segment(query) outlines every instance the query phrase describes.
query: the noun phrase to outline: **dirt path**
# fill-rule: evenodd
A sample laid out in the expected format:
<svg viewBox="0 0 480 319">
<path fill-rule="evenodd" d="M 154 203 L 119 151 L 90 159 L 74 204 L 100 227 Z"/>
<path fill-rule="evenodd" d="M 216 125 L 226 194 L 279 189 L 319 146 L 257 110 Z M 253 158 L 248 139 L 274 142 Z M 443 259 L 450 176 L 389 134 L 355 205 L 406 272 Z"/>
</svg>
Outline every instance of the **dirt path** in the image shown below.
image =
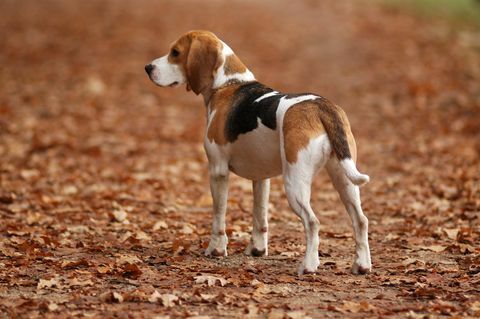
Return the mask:
<svg viewBox="0 0 480 319">
<path fill-rule="evenodd" d="M 0 311 L 3 317 L 121 317 L 188 316 L 293 318 L 396 317 L 475 317 L 480 315 L 480 163 L 480 57 L 470 33 L 449 28 L 445 23 L 422 21 L 409 15 L 373 4 L 348 1 L 134 1 L 9 1 L 0 2 L 0 158 L 0 239 Z M 343 106 L 350 118 L 359 148 L 359 168 L 369 174 L 373 181 L 361 190 L 364 208 L 370 220 L 370 240 L 374 271 L 366 276 L 354 276 L 349 273 L 354 251 L 350 223 L 328 179 L 322 172 L 315 181 L 312 203 L 321 222 L 320 241 L 321 266 L 318 274 L 298 277 L 295 272 L 305 247 L 301 223 L 288 208 L 280 178 L 272 180 L 269 258 L 254 258 L 242 256 L 250 232 L 252 197 L 249 181 L 232 177 L 228 213 L 229 257 L 214 260 L 202 256 L 209 237 L 211 203 L 202 140 L 205 118 L 201 99 L 181 89 L 162 90 L 153 86 L 144 75 L 143 65 L 163 52 L 184 31 L 197 28 L 211 29 L 227 42 L 262 81 L 282 91 L 316 91 Z"/>
</svg>

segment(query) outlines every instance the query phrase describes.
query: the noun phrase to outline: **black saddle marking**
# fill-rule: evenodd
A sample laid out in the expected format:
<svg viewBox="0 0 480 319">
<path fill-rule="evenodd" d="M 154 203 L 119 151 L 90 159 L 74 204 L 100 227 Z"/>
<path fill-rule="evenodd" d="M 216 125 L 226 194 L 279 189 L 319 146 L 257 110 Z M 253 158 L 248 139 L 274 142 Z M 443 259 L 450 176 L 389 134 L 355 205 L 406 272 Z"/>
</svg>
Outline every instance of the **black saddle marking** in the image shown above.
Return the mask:
<svg viewBox="0 0 480 319">
<path fill-rule="evenodd" d="M 232 104 L 227 118 L 227 122 L 225 126 L 225 134 L 229 142 L 234 142 L 240 134 L 244 134 L 258 128 L 258 117 L 262 124 L 275 131 L 276 127 L 276 113 L 280 99 L 287 95 L 279 93 L 269 97 L 264 98 L 256 103 L 255 100 L 266 94 L 274 91 L 274 90 L 260 83 L 255 81 L 243 85 L 238 88 L 234 95 Z"/>
</svg>

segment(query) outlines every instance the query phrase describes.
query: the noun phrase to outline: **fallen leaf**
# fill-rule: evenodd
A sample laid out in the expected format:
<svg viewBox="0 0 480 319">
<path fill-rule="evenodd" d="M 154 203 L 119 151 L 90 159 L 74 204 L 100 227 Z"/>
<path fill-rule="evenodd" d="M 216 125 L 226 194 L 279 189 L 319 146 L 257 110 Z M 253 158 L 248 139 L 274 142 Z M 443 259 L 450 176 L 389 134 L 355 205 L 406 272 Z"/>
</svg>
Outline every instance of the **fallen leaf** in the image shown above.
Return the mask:
<svg viewBox="0 0 480 319">
<path fill-rule="evenodd" d="M 128 277 L 133 279 L 137 279 L 141 276 L 142 272 L 139 267 L 135 264 L 131 263 L 127 263 L 123 265 L 122 270 L 122 274 L 124 277 Z"/>
<path fill-rule="evenodd" d="M 175 305 L 175 301 L 178 301 L 179 299 L 176 295 L 170 294 L 164 294 L 160 296 L 162 297 L 161 298 L 163 306 L 169 308 L 167 307 L 172 307 Z"/>
<path fill-rule="evenodd" d="M 376 307 L 370 304 L 366 301 L 361 301 L 360 303 L 349 301 L 344 301 L 343 304 L 342 308 L 346 311 L 354 313 L 363 312 L 368 312 L 372 311 L 376 309 Z"/>
<path fill-rule="evenodd" d="M 56 303 L 49 303 L 48 306 L 48 310 L 50 311 L 54 311 L 58 310 L 59 307 L 58 306 Z"/>
<path fill-rule="evenodd" d="M 161 296 L 161 294 L 156 290 L 149 296 L 148 301 L 152 303 L 156 303 Z"/>
<path fill-rule="evenodd" d="M 37 285 L 37 289 L 40 290 L 40 289 L 56 287 L 59 288 L 59 279 L 57 275 L 56 277 L 49 279 L 40 279 Z"/>
<path fill-rule="evenodd" d="M 79 260 L 63 260 L 61 266 L 62 268 L 67 269 L 75 268 L 80 267 L 88 267 L 89 265 L 88 261 L 85 259 L 81 259 Z"/>
<path fill-rule="evenodd" d="M 306 316 L 306 315 L 304 311 L 296 310 L 298 311 L 290 311 L 286 313 L 287 317 L 287 318 L 294 319 L 309 319 L 312 317 Z"/>
<path fill-rule="evenodd" d="M 223 286 L 227 283 L 227 280 L 223 278 L 210 275 L 199 275 L 201 276 L 196 276 L 194 277 L 195 281 L 196 284 L 200 284 L 207 283 L 208 286 L 215 286 L 218 281 L 220 285 Z"/>
<path fill-rule="evenodd" d="M 122 254 L 121 256 L 120 254 L 116 260 L 117 263 L 121 265 L 127 263 L 140 263 L 142 262 L 137 256 L 133 255 L 124 255 Z"/>
<path fill-rule="evenodd" d="M 122 295 L 120 293 L 114 292 L 113 292 L 112 296 L 114 301 L 119 302 L 117 303 L 122 303 L 124 299 Z"/>
<path fill-rule="evenodd" d="M 457 240 L 458 232 L 459 234 L 460 229 L 456 228 L 454 229 L 445 229 L 444 227 L 443 231 L 448 235 L 446 236 L 452 240 Z"/>
<path fill-rule="evenodd" d="M 436 252 L 443 252 L 446 248 L 447 250 L 447 246 L 437 245 L 432 245 L 430 246 L 418 246 L 415 248 L 422 250 L 428 250 Z"/>
<path fill-rule="evenodd" d="M 89 279 L 84 280 L 80 280 L 76 277 L 71 280 L 68 281 L 68 285 L 71 286 L 92 286 L 94 283 Z"/>
<path fill-rule="evenodd" d="M 161 220 L 159 221 L 157 221 L 152 228 L 153 231 L 156 231 L 162 229 L 168 229 L 168 225 L 165 221 Z"/>
<path fill-rule="evenodd" d="M 123 222 L 126 221 L 127 217 L 128 216 L 126 211 L 122 209 L 117 209 L 112 212 L 114 219 L 119 222 Z"/>
</svg>

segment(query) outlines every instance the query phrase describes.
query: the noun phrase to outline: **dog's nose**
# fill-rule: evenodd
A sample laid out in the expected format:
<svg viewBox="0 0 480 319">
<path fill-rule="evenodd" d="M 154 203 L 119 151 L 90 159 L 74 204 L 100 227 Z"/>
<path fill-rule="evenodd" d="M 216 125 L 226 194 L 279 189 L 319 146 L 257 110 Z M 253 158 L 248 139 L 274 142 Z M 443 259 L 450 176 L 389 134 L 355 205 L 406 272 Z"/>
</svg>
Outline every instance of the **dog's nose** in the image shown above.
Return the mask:
<svg viewBox="0 0 480 319">
<path fill-rule="evenodd" d="M 147 64 L 145 67 L 145 71 L 146 71 L 149 76 L 151 72 L 154 68 L 154 65 L 150 64 Z"/>
</svg>

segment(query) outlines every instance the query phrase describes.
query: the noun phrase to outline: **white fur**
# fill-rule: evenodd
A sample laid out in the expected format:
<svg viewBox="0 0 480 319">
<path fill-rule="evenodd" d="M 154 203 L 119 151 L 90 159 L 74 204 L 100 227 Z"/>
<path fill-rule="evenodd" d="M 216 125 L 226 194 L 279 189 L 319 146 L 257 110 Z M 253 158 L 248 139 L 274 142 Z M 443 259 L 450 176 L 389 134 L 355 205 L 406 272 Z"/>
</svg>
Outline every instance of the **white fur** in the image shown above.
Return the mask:
<svg viewBox="0 0 480 319">
<path fill-rule="evenodd" d="M 257 256 L 261 255 L 268 256 L 268 205 L 270 185 L 270 180 L 268 179 L 258 181 L 254 181 L 252 182 L 254 198 L 253 219 L 253 223 L 252 236 L 250 242 L 246 248 L 245 252 L 248 256 L 254 254 Z"/>
<path fill-rule="evenodd" d="M 331 146 L 326 134 L 323 134 L 311 140 L 306 148 L 301 150 L 298 154 L 297 160 L 293 165 L 287 162 L 283 153 L 282 155 L 284 162 L 284 183 L 288 201 L 291 207 L 294 211 L 301 219 L 305 229 L 306 243 L 306 248 L 305 257 L 299 269 L 299 274 L 315 272 L 319 264 L 318 250 L 319 240 L 318 236 L 319 226 L 319 222 L 310 205 L 311 189 L 311 183 L 318 169 L 324 166 L 331 154 Z"/>
<path fill-rule="evenodd" d="M 254 101 L 254 103 L 259 102 L 264 99 L 270 97 L 274 96 L 280 93 L 276 91 L 272 91 L 272 92 L 267 93 L 258 98 Z"/>
<path fill-rule="evenodd" d="M 355 237 L 356 247 L 356 256 L 352 268 L 352 273 L 357 274 L 371 271 L 371 260 L 368 239 L 368 220 L 361 207 L 360 192 L 359 187 L 353 183 L 346 174 L 344 169 L 336 157 L 332 157 L 327 163 L 326 168 L 334 186 L 339 194 L 342 201 L 351 219 Z"/>
<path fill-rule="evenodd" d="M 175 64 L 169 63 L 167 54 L 163 57 L 156 59 L 151 63 L 154 67 L 150 75 L 151 80 L 158 85 L 163 86 L 167 86 L 185 84 L 186 80 L 179 66 Z"/>
<path fill-rule="evenodd" d="M 355 164 L 351 158 L 347 158 L 340 161 L 340 166 L 344 169 L 345 173 L 350 180 L 356 185 L 362 185 L 369 182 L 370 179 L 368 175 L 360 173 L 357 168 Z"/>
<path fill-rule="evenodd" d="M 231 80 L 237 80 L 243 82 L 255 81 L 255 77 L 252 72 L 247 69 L 244 73 L 237 73 L 226 75 L 224 70 L 224 66 L 226 61 L 226 58 L 230 55 L 234 54 L 232 49 L 228 45 L 221 41 L 222 45 L 222 49 L 221 56 L 223 60 L 221 66 L 217 69 L 217 73 L 215 75 L 212 88 L 214 89 L 218 88 L 222 86 Z"/>
</svg>

